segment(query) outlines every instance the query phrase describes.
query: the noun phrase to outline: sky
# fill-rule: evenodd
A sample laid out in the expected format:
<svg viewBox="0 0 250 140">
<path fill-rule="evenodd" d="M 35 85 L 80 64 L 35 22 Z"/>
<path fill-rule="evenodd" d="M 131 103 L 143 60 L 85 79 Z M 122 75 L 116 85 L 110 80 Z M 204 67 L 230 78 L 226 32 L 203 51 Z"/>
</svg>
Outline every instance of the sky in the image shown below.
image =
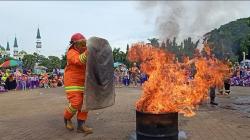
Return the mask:
<svg viewBox="0 0 250 140">
<path fill-rule="evenodd" d="M 9 41 L 12 53 L 13 50 L 14 38 L 17 37 L 19 51 L 23 50 L 29 53 L 35 52 L 36 33 L 39 26 L 42 39 L 42 47 L 41 54 L 48 56 L 52 55 L 60 57 L 67 49 L 71 35 L 77 32 L 82 33 L 87 38 L 94 36 L 102 37 L 108 40 L 112 48 L 119 47 L 124 51 L 125 51 L 127 43 L 129 44 L 141 41 L 145 41 L 149 38 L 161 36 L 157 23 L 159 17 L 161 17 L 167 11 L 162 11 L 162 9 L 170 9 L 170 13 L 175 9 L 170 7 L 184 7 L 193 6 L 192 3 L 196 3 L 198 10 L 202 10 L 199 2 L 190 2 L 167 4 L 165 8 L 160 2 L 156 4 L 152 3 L 146 4 L 139 1 L 57 1 L 9 1 L 0 1 L 0 44 L 6 48 L 7 41 Z M 191 21 L 196 20 L 203 14 L 197 16 L 200 12 L 196 10 L 188 10 L 189 15 L 181 18 L 183 20 L 178 21 L 182 29 L 182 25 L 188 25 L 188 30 L 181 31 L 178 33 L 186 36 L 190 35 L 195 36 L 200 36 L 212 29 L 217 28 L 221 25 L 236 19 L 250 16 L 250 2 L 239 3 L 234 10 L 230 9 L 230 6 L 234 7 L 236 3 L 231 3 L 223 8 L 217 7 L 218 12 L 213 10 L 214 14 L 210 19 L 214 21 L 214 22 L 204 24 L 204 28 L 199 27 L 199 31 L 194 32 L 196 25 L 190 24 L 184 23 L 189 21 L 184 19 L 187 18 L 196 16 L 196 18 Z M 171 19 L 171 18 L 163 16 L 163 19 Z"/>
</svg>

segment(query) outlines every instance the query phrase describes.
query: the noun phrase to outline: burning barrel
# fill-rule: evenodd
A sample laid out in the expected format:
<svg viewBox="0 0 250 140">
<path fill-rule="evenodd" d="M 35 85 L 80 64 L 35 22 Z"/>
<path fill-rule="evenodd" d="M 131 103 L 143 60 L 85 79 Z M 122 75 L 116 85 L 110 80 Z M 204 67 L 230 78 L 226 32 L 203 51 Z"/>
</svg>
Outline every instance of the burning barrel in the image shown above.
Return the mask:
<svg viewBox="0 0 250 140">
<path fill-rule="evenodd" d="M 156 114 L 148 113 L 137 111 L 136 112 L 136 134 L 137 140 L 178 140 L 178 114 L 179 113 L 175 112 Z"/>
<path fill-rule="evenodd" d="M 190 117 L 195 115 L 195 110 L 198 104 L 207 96 L 209 88 L 212 86 L 220 86 L 223 82 L 225 74 L 224 70 L 228 70 L 228 66 L 224 64 L 212 56 L 211 50 L 207 44 L 204 44 L 204 51 L 206 55 L 201 54 L 199 50 L 195 55 L 197 56 L 191 60 L 188 59 L 182 62 L 176 61 L 176 55 L 162 49 L 153 46 L 149 44 L 137 43 L 132 45 L 129 51 L 128 58 L 131 62 L 141 62 L 140 67 L 142 72 L 146 73 L 149 77 L 143 86 L 143 94 L 136 103 L 136 132 L 137 140 L 178 140 L 178 112 Z M 195 75 L 193 72 L 193 78 L 190 78 L 191 68 L 191 64 L 195 66 Z"/>
</svg>

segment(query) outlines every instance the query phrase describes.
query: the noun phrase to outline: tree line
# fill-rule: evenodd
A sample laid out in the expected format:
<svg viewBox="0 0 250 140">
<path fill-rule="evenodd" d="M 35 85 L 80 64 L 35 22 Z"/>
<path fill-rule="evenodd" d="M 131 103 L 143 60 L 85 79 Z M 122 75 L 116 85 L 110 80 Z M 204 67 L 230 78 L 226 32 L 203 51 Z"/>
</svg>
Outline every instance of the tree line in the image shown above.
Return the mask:
<svg viewBox="0 0 250 140">
<path fill-rule="evenodd" d="M 220 28 L 212 30 L 212 31 L 206 34 L 206 35 L 208 39 L 208 43 L 212 46 L 213 46 L 213 51 L 218 58 L 228 57 L 230 60 L 235 62 L 240 61 L 243 59 L 243 52 L 245 52 L 247 60 L 248 59 L 250 59 L 250 17 L 246 18 L 244 18 L 236 20 L 221 26 Z"/>
<path fill-rule="evenodd" d="M 183 56 L 188 56 L 189 58 L 193 58 L 198 46 L 199 41 L 197 41 L 193 42 L 190 36 L 189 38 L 183 40 L 183 42 L 179 43 L 177 43 L 177 41 L 175 37 L 171 40 L 172 39 L 167 39 L 164 41 L 163 41 L 160 43 L 159 39 L 155 38 L 149 38 L 148 40 L 150 44 L 154 47 L 162 49 L 166 51 L 168 51 L 176 55 L 176 58 L 180 61 L 185 57 Z M 129 49 L 129 45 L 127 45 L 127 47 L 126 52 L 121 51 L 120 48 L 115 48 L 113 49 L 113 53 L 114 61 L 116 62 L 120 62 L 130 67 L 132 63 L 127 60 L 127 56 Z"/>
<path fill-rule="evenodd" d="M 22 59 L 23 67 L 29 69 L 33 69 L 35 65 L 42 66 L 43 66 L 47 67 L 49 72 L 53 71 L 53 69 L 58 68 L 56 69 L 60 68 L 64 68 L 66 64 L 66 56 L 64 55 L 60 56 L 62 57 L 60 58 L 56 56 L 51 56 L 45 57 L 44 55 L 36 54 L 38 53 L 34 53 L 32 54 L 28 54 L 24 55 Z"/>
</svg>

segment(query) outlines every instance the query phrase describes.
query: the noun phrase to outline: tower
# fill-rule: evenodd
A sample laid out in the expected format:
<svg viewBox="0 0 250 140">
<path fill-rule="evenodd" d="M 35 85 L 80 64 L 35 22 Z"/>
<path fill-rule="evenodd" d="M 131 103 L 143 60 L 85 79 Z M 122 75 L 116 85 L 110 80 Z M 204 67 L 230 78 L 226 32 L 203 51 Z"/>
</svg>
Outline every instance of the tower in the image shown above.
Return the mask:
<svg viewBox="0 0 250 140">
<path fill-rule="evenodd" d="M 10 51 L 9 42 L 7 42 L 6 52 L 6 56 L 10 56 Z"/>
<path fill-rule="evenodd" d="M 0 60 L 5 54 L 5 48 L 3 46 L 2 47 L 0 43 Z"/>
<path fill-rule="evenodd" d="M 13 48 L 14 47 L 13 53 L 13 57 L 16 59 L 18 59 L 18 49 L 17 38 L 15 36 L 14 44 Z"/>
<path fill-rule="evenodd" d="M 40 33 L 39 27 L 37 31 L 36 42 L 36 53 L 39 54 L 41 50 L 42 46 L 41 38 Z"/>
</svg>

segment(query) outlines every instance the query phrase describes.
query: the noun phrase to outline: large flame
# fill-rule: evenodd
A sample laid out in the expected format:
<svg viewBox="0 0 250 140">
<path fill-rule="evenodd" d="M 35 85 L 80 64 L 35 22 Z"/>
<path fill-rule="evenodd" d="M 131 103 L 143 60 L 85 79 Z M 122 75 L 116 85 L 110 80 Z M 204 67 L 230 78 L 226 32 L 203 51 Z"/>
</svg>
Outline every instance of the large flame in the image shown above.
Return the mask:
<svg viewBox="0 0 250 140">
<path fill-rule="evenodd" d="M 199 103 L 207 96 L 208 91 L 210 87 L 215 86 L 220 86 L 223 84 L 223 80 L 225 73 L 228 69 L 227 65 L 224 64 L 220 61 L 212 57 L 210 51 L 209 47 L 205 46 L 206 57 L 202 57 L 201 54 L 196 53 L 196 57 L 190 61 L 188 57 L 184 59 L 183 63 L 177 62 L 174 55 L 159 48 L 156 48 L 148 44 L 138 43 L 133 45 L 129 51 L 128 57 L 130 61 L 136 61 L 141 63 L 141 70 L 149 75 L 149 79 L 145 83 L 143 87 L 143 93 L 141 97 L 136 104 L 136 109 L 139 111 L 148 112 L 158 114 L 158 113 L 175 112 L 183 113 L 186 116 L 191 116 L 195 115 L 194 111 Z M 195 74 L 193 79 L 190 79 L 190 74 L 192 67 L 192 65 L 195 66 Z"/>
</svg>

